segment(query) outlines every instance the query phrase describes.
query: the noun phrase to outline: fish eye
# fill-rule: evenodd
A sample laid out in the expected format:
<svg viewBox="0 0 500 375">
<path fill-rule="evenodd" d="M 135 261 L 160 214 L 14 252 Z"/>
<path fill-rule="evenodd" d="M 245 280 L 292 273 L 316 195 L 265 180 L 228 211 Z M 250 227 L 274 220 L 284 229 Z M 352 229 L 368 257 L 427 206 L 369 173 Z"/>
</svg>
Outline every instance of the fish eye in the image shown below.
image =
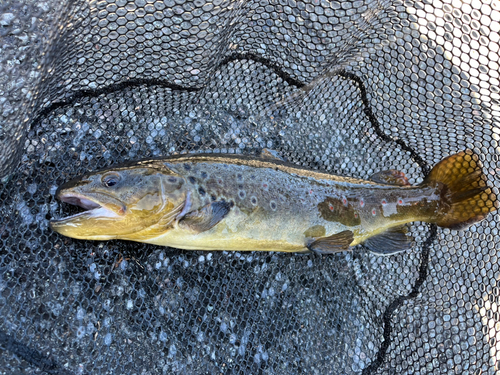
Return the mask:
<svg viewBox="0 0 500 375">
<path fill-rule="evenodd" d="M 104 175 L 101 180 L 104 186 L 109 187 L 115 186 L 121 179 L 121 178 L 118 174 L 114 173 L 111 173 Z"/>
</svg>

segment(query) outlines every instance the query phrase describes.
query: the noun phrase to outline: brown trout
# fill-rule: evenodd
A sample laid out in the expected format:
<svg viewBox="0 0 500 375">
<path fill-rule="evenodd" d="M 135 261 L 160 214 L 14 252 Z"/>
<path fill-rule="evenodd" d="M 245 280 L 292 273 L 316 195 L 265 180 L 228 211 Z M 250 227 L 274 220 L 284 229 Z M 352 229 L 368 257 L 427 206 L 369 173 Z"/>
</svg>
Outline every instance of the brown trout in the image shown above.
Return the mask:
<svg viewBox="0 0 500 375">
<path fill-rule="evenodd" d="M 406 235 L 405 224 L 416 221 L 432 223 L 444 228 L 462 229 L 482 220 L 499 206 L 496 195 L 488 185 L 477 155 L 469 150 L 447 157 L 436 165 L 422 183 L 411 187 L 403 173 L 393 170 L 377 173 L 369 180 L 342 177 L 305 169 L 285 162 L 268 153 L 260 158 L 231 155 L 204 154 L 182 155 L 161 159 L 152 159 L 119 165 L 81 176 L 63 185 L 58 189 L 57 196 L 61 201 L 82 207 L 88 211 L 50 222 L 52 229 L 66 236 L 81 239 L 100 240 L 121 239 L 194 250 L 234 250 L 334 253 L 362 243 L 377 254 L 390 254 L 409 249 L 413 240 Z"/>
</svg>

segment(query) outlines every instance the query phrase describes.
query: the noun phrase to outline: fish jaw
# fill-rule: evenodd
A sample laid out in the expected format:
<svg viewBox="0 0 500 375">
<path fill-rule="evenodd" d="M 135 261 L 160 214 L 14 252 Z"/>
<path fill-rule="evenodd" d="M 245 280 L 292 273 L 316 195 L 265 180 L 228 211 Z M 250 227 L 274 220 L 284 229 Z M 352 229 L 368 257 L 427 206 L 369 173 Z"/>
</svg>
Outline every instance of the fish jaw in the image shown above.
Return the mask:
<svg viewBox="0 0 500 375">
<path fill-rule="evenodd" d="M 96 194 L 92 196 L 77 193 L 69 189 L 58 191 L 57 198 L 62 202 L 81 207 L 86 210 L 64 218 L 51 220 L 50 225 L 51 229 L 63 235 L 74 238 L 81 239 L 104 240 L 113 239 L 117 237 L 111 234 L 101 233 L 101 228 L 111 225 L 115 226 L 124 219 L 126 209 L 118 200 L 107 197 L 108 203 L 103 203 Z"/>
</svg>

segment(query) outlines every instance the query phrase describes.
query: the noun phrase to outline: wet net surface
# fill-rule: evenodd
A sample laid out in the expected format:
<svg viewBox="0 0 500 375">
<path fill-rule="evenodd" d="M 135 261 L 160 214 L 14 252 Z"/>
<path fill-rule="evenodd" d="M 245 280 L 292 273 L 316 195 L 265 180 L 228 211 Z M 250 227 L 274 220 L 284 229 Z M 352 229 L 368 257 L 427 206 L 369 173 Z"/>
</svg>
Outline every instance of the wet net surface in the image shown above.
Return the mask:
<svg viewBox="0 0 500 375">
<path fill-rule="evenodd" d="M 78 174 L 126 160 L 185 152 L 259 153 L 264 146 L 276 150 L 292 163 L 347 176 L 367 178 L 379 170 L 398 169 L 406 173 L 412 184 L 421 182 L 432 166 L 446 156 L 468 148 L 479 155 L 493 191 L 498 195 L 499 125 L 498 36 L 500 15 L 495 3 L 331 2 L 222 2 L 74 1 L 55 8 L 53 28 L 30 28 L 27 37 L 46 34 L 47 42 L 29 45 L 27 61 L 42 63 L 37 76 L 26 70 L 8 70 L 10 59 L 4 59 L 3 98 L 20 91 L 18 106 L 2 100 L 0 220 L 0 374 L 188 373 L 193 374 L 233 373 L 237 374 L 350 373 L 381 374 L 420 373 L 495 374 L 500 356 L 500 314 L 498 214 L 490 214 L 486 220 L 464 231 L 446 230 L 415 222 L 410 229 L 417 245 L 410 251 L 387 257 L 376 256 L 360 246 L 351 251 L 325 257 L 292 254 L 187 251 L 120 241 L 94 242 L 64 238 L 48 229 L 49 220 L 77 211 L 54 198 L 57 186 Z M 2 8 L 2 44 L 16 46 L 16 24 L 44 14 L 30 5 L 11 4 L 12 12 Z M 24 74 L 32 78 L 13 86 L 11 80 Z"/>
</svg>

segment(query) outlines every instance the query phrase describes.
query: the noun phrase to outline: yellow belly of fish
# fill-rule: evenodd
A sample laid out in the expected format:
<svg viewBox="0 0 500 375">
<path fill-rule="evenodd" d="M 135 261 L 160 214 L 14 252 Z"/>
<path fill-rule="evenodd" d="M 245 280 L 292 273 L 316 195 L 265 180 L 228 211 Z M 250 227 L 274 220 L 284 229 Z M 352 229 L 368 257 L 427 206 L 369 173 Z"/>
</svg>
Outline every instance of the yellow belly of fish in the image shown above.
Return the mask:
<svg viewBox="0 0 500 375">
<path fill-rule="evenodd" d="M 236 209 L 236 212 L 232 212 L 222 221 L 208 231 L 198 233 L 182 228 L 177 225 L 159 236 L 153 238 L 135 239 L 142 242 L 190 250 L 267 251 L 298 252 L 307 250 L 303 232 L 307 226 L 307 221 L 302 218 L 290 218 L 285 221 L 254 214 L 247 215 Z"/>
<path fill-rule="evenodd" d="M 306 251 L 304 240 L 300 238 L 301 236 L 295 233 L 284 234 L 278 238 L 271 238 L 257 228 L 253 228 L 248 230 L 240 230 L 236 232 L 229 231 L 227 226 L 220 222 L 216 227 L 206 232 L 198 233 L 194 233 L 188 230 L 178 228 L 172 229 L 162 235 L 155 238 L 146 239 L 141 241 L 147 243 L 189 250 L 216 250 L 239 251 L 270 251 L 295 252 Z"/>
<path fill-rule="evenodd" d="M 303 216 L 289 217 L 284 221 L 277 218 L 264 218 L 256 214 L 246 215 L 237 210 L 207 232 L 197 233 L 175 226 L 159 236 L 146 238 L 136 238 L 132 240 L 153 244 L 189 250 L 259 251 L 298 252 L 308 251 L 306 246 L 308 239 L 304 234 L 308 228 L 317 224 L 315 218 L 307 218 Z M 322 223 L 325 227 L 327 236 L 337 233 L 347 229 L 353 231 L 354 237 L 351 247 L 362 243 L 368 238 L 384 232 L 391 227 L 407 223 L 421 218 L 409 218 L 394 222 L 381 219 L 370 224 L 369 228 L 362 225 L 351 228 L 346 227 L 338 223 Z"/>
<path fill-rule="evenodd" d="M 308 251 L 306 244 L 307 239 L 303 234 L 308 225 L 301 222 L 294 225 L 291 220 L 281 224 L 275 221 L 248 225 L 234 220 L 228 220 L 220 223 L 210 230 L 202 233 L 194 233 L 188 230 L 176 227 L 155 238 L 139 239 L 134 240 L 153 244 L 191 250 L 263 251 L 296 252 Z M 381 233 L 391 227 L 408 221 L 393 223 L 367 228 L 360 226 L 353 230 L 355 235 L 351 247 L 362 243 L 368 238 Z M 327 236 L 340 232 L 346 228 L 333 226 L 327 229 Z"/>
<path fill-rule="evenodd" d="M 175 235 L 163 236 L 144 241 L 151 244 L 160 245 L 189 250 L 223 250 L 232 251 L 269 251 L 294 252 L 307 251 L 307 247 L 284 241 L 268 240 L 264 240 L 240 237 L 232 238 L 223 238 L 194 235 L 187 235 L 184 233 L 175 233 Z"/>
</svg>

